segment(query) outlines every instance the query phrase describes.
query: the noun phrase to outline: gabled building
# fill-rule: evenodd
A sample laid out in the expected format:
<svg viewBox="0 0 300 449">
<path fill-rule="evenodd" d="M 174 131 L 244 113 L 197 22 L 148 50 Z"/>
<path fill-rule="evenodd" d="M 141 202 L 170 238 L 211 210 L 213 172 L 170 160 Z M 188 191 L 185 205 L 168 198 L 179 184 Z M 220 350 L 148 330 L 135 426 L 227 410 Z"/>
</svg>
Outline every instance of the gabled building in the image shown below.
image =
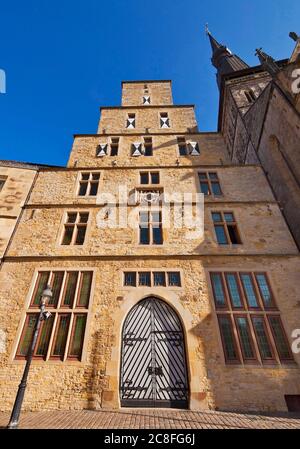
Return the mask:
<svg viewBox="0 0 300 449">
<path fill-rule="evenodd" d="M 52 316 L 41 325 L 23 408 L 34 410 L 135 407 L 170 407 L 195 409 L 282 410 L 297 408 L 300 395 L 299 354 L 292 350 L 293 331 L 299 327 L 299 251 L 283 215 L 264 167 L 248 142 L 229 144 L 229 116 L 234 105 L 237 119 L 242 121 L 242 111 L 231 101 L 231 79 L 226 69 L 230 66 L 244 74 L 250 69 L 238 58 L 230 55 L 212 38 L 215 65 L 224 57 L 231 58 L 218 78 L 223 97 L 219 132 L 199 132 L 193 105 L 173 105 L 171 81 L 123 81 L 120 107 L 102 107 L 97 134 L 76 134 L 67 167 L 40 167 L 5 256 L 0 273 L 1 384 L 0 389 L 2 410 L 11 409 L 36 321 L 41 292 L 49 283 L 54 295 L 47 306 Z M 187 213 L 194 217 L 197 210 L 203 211 L 203 222 L 184 221 Z M 239 148 L 243 148 L 247 161 L 238 160 Z M 257 71 L 262 85 L 268 76 Z M 255 70 L 249 78 L 257 79 Z"/>
</svg>

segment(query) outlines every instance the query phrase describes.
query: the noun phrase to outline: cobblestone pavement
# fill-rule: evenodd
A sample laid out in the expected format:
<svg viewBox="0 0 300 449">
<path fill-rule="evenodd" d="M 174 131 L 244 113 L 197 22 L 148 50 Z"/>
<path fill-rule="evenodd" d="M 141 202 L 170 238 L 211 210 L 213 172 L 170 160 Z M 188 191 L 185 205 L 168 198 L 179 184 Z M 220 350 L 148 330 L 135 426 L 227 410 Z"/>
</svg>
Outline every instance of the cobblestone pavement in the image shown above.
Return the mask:
<svg viewBox="0 0 300 449">
<path fill-rule="evenodd" d="M 20 428 L 33 429 L 118 429 L 126 428 L 135 429 L 225 429 L 227 428 L 236 429 L 244 428 L 261 429 L 300 429 L 300 415 L 288 414 L 284 414 L 268 416 L 260 414 L 246 414 L 228 412 L 168 410 L 160 409 L 153 410 L 145 409 L 134 410 L 130 409 L 124 410 L 101 410 L 93 411 L 89 410 L 77 411 L 64 411 L 26 412 L 21 415 Z M 0 413 L 0 427 L 5 427 L 9 419 L 9 414 L 5 413 Z"/>
</svg>

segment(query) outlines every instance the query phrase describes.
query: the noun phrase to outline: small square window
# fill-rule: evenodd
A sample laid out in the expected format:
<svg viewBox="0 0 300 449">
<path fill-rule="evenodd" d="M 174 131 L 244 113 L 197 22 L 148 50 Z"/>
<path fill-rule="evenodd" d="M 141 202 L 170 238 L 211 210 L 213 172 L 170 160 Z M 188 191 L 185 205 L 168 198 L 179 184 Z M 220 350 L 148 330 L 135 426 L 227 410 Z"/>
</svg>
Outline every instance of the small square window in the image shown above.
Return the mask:
<svg viewBox="0 0 300 449">
<path fill-rule="evenodd" d="M 171 286 L 175 286 L 180 287 L 181 285 L 180 272 L 168 272 L 168 285 Z"/>
<path fill-rule="evenodd" d="M 141 172 L 140 175 L 140 184 L 149 184 L 149 172 Z"/>
<path fill-rule="evenodd" d="M 79 223 L 87 223 L 89 214 L 87 213 L 80 213 L 79 215 L 80 219 L 79 217 Z"/>
<path fill-rule="evenodd" d="M 160 182 L 159 172 L 152 172 L 150 173 L 151 177 L 151 183 L 154 184 L 159 184 Z"/>
<path fill-rule="evenodd" d="M 224 213 L 224 217 L 226 222 L 232 222 L 236 221 L 234 219 L 234 217 L 232 213 Z"/>
<path fill-rule="evenodd" d="M 222 222 L 222 217 L 220 213 L 212 213 L 212 217 L 214 222 Z"/>
<path fill-rule="evenodd" d="M 77 215 L 77 213 L 68 213 L 67 216 L 67 223 L 75 223 Z"/>
<path fill-rule="evenodd" d="M 139 286 L 151 286 L 151 273 L 149 272 L 139 272 Z"/>
<path fill-rule="evenodd" d="M 124 286 L 136 286 L 136 272 L 125 272 L 124 275 Z"/>
<path fill-rule="evenodd" d="M 166 284 L 165 272 L 154 272 L 153 275 L 153 285 L 156 286 L 165 286 Z"/>
</svg>

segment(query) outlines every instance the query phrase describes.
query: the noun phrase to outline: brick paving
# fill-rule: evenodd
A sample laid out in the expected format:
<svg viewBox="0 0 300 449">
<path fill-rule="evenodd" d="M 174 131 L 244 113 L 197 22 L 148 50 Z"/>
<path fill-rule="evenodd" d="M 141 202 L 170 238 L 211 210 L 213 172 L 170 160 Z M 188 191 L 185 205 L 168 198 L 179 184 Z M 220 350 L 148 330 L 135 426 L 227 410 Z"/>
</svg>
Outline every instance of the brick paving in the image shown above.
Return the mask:
<svg viewBox="0 0 300 449">
<path fill-rule="evenodd" d="M 26 412 L 22 414 L 19 428 L 28 429 L 126 429 L 220 429 L 300 429 L 300 415 L 288 414 L 269 415 L 240 413 L 208 411 L 198 411 L 168 410 L 158 409 L 154 410 L 144 409 L 135 410 L 125 409 L 120 410 L 101 410 L 93 411 L 89 410 L 75 411 L 56 411 L 34 412 Z M 8 424 L 9 417 L 9 413 L 0 413 L 0 427 L 4 427 Z"/>
</svg>

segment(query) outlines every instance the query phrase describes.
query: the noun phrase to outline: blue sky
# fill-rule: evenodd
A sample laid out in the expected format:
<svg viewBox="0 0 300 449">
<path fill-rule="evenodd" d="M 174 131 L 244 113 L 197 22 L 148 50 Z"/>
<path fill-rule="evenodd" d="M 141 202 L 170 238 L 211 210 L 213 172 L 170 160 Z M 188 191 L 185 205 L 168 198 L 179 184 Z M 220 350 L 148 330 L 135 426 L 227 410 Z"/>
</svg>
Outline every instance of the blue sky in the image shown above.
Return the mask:
<svg viewBox="0 0 300 449">
<path fill-rule="evenodd" d="M 195 103 L 198 122 L 201 131 L 216 130 L 218 103 L 218 92 L 215 79 L 215 71 L 210 62 L 210 46 L 203 30 L 206 22 L 217 39 L 227 44 L 232 51 L 238 54 L 250 65 L 256 65 L 255 48 L 260 47 L 278 59 L 287 58 L 295 45 L 288 35 L 290 31 L 299 32 L 300 0 L 209 0 L 111 0 L 9 1 L 0 0 L 0 69 L 6 70 L 7 94 L 0 94 L 0 159 L 9 159 L 58 165 L 65 165 L 72 145 L 74 133 L 96 133 L 100 105 L 120 105 L 121 80 L 146 79 L 172 79 L 174 103 Z"/>
</svg>

